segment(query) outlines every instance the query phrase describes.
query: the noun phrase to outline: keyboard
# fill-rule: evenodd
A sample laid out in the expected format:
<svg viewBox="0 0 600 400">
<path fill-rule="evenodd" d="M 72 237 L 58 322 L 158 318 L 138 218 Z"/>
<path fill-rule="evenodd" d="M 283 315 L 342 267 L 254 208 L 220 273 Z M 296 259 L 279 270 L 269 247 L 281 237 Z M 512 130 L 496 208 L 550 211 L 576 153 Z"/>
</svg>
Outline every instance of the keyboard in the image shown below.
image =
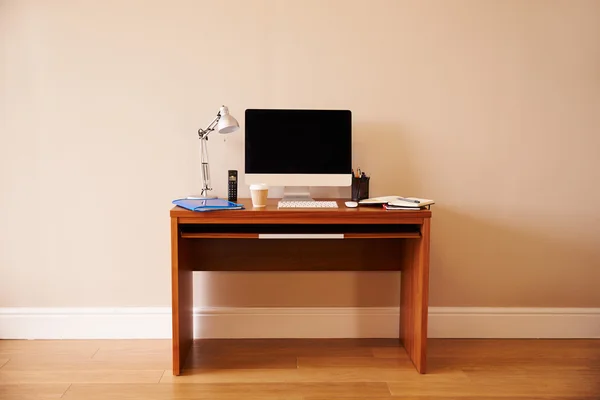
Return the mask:
<svg viewBox="0 0 600 400">
<path fill-rule="evenodd" d="M 307 209 L 333 208 L 338 208 L 337 201 L 278 201 L 278 209 L 285 208 L 291 208 L 298 209 L 302 208 Z"/>
</svg>

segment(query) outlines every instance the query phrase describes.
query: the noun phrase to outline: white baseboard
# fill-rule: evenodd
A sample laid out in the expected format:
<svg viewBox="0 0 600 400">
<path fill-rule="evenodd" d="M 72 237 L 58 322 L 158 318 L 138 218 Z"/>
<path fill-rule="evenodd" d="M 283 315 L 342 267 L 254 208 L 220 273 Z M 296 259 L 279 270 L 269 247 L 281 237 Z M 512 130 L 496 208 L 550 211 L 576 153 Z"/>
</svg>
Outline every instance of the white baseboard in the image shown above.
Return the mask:
<svg viewBox="0 0 600 400">
<path fill-rule="evenodd" d="M 0 339 L 134 339 L 171 338 L 171 309 L 166 307 L 119 307 L 117 308 L 0 308 Z"/>
<path fill-rule="evenodd" d="M 355 308 L 239 308 L 219 307 L 195 309 L 195 336 L 200 338 L 398 338 L 399 310 L 395 307 Z M 128 339 L 171 338 L 171 315 L 169 307 L 124 307 L 120 308 L 0 308 L 0 339 Z M 434 338 L 600 338 L 600 308 L 495 308 L 463 307 L 430 307 L 429 312 L 429 337 Z"/>
<path fill-rule="evenodd" d="M 512 308 L 490 307 L 429 307 L 429 327 L 428 336 L 434 338 L 600 338 L 600 308 Z"/>
</svg>

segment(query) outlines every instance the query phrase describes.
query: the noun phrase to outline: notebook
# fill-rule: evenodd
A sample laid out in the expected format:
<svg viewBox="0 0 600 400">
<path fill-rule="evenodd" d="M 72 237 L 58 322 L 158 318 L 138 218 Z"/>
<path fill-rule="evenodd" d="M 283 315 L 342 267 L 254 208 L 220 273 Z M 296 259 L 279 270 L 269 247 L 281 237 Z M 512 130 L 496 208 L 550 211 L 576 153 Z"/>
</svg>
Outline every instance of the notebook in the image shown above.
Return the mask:
<svg viewBox="0 0 600 400">
<path fill-rule="evenodd" d="M 383 208 L 386 210 L 417 210 L 421 208 L 397 206 L 385 204 L 383 204 Z"/>
<path fill-rule="evenodd" d="M 434 200 L 427 199 L 414 197 L 390 196 L 385 196 L 381 197 L 376 197 L 359 201 L 359 204 L 364 205 L 375 205 L 386 204 L 390 206 L 400 207 L 405 208 L 418 208 L 434 204 Z"/>
<path fill-rule="evenodd" d="M 214 198 L 184 198 L 182 199 L 177 199 L 172 201 L 172 203 L 180 207 L 193 211 L 204 212 L 204 211 L 231 210 L 242 209 L 245 207 L 241 204 L 235 203 L 224 199 Z"/>
</svg>

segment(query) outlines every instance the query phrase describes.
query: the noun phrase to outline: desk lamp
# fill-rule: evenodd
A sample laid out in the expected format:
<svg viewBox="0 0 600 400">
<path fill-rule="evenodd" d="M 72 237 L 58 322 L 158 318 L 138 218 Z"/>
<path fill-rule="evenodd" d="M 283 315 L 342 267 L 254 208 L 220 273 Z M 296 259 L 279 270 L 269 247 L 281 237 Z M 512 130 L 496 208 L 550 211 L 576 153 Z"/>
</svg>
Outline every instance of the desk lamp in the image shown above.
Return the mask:
<svg viewBox="0 0 600 400">
<path fill-rule="evenodd" d="M 205 197 L 208 191 L 213 190 L 210 183 L 210 176 L 207 143 L 209 134 L 216 129 L 219 133 L 224 134 L 231 133 L 239 129 L 239 122 L 232 116 L 229 113 L 228 107 L 223 105 L 220 109 L 217 115 L 207 127 L 207 128 L 198 130 L 199 138 L 201 142 L 201 167 L 202 187 L 201 196 Z"/>
</svg>

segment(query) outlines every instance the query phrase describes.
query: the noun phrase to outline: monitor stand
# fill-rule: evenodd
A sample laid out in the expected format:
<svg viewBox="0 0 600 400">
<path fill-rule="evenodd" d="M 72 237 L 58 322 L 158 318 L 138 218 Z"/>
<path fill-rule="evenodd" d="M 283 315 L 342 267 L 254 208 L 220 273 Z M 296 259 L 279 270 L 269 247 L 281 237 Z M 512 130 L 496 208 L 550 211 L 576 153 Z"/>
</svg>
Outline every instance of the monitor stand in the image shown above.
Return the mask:
<svg viewBox="0 0 600 400">
<path fill-rule="evenodd" d="M 285 186 L 282 201 L 314 201 L 310 194 L 309 187 L 307 186 Z"/>
</svg>

